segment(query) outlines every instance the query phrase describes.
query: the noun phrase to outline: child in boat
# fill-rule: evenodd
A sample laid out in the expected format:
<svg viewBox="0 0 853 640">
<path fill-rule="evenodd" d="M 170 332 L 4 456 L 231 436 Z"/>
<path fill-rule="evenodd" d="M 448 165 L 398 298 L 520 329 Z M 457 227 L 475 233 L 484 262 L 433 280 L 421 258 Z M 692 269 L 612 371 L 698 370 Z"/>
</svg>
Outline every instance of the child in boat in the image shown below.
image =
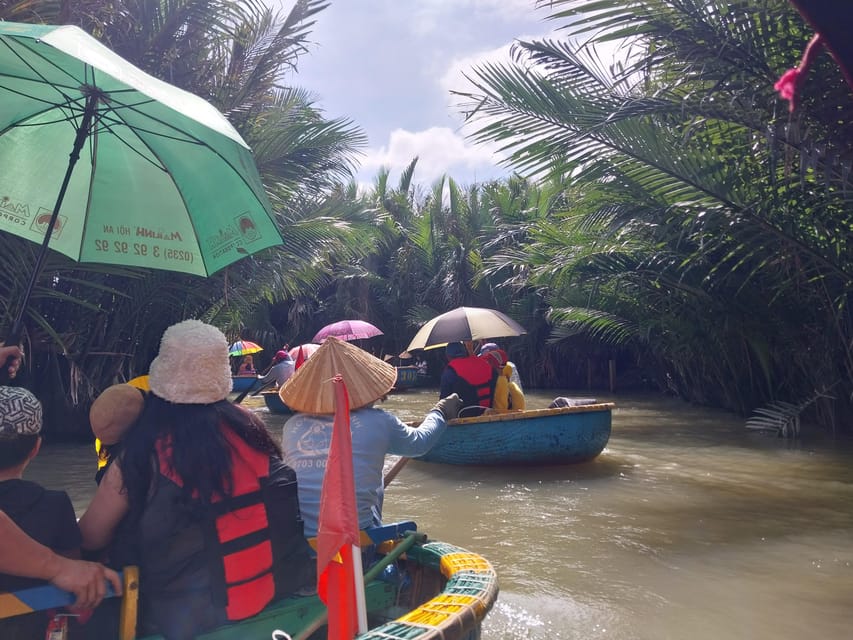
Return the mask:
<svg viewBox="0 0 853 640">
<path fill-rule="evenodd" d="M 0 387 L 0 508 L 30 537 L 61 555 L 73 558 L 80 558 L 81 535 L 72 504 L 66 491 L 48 490 L 33 482 L 21 479 L 29 463 L 37 454 L 41 445 L 42 407 L 33 394 L 21 387 Z M 44 638 L 50 617 L 41 611 L 0 620 L 0 638 L 12 638 L 24 640 Z M 43 581 L 0 573 L 0 592 L 13 591 L 43 585 Z"/>
<path fill-rule="evenodd" d="M 523 410 L 525 406 L 524 394 L 520 387 L 511 379 L 512 371 L 505 351 L 501 349 L 494 349 L 477 356 L 488 362 L 498 374 L 494 389 L 494 394 L 492 400 L 492 408 L 486 412 L 502 413 L 511 410 Z"/>
<path fill-rule="evenodd" d="M 95 438 L 95 447 L 98 458 L 98 466 L 95 477 L 96 483 L 100 482 L 114 456 L 117 452 L 125 433 L 141 414 L 148 385 L 148 375 L 143 375 L 132 379 L 127 383 L 113 385 L 102 392 L 91 405 L 89 416 L 91 429 Z"/>
<path fill-rule="evenodd" d="M 492 351 L 502 351 L 506 359 L 506 365 L 510 367 L 511 372 L 510 377 L 510 381 L 515 383 L 517 385 L 518 389 L 523 391 L 523 389 L 520 377 L 518 373 L 517 366 L 511 360 L 510 362 L 507 355 L 495 342 L 486 342 L 479 347 L 478 354 L 479 356 L 483 356 Z"/>
</svg>

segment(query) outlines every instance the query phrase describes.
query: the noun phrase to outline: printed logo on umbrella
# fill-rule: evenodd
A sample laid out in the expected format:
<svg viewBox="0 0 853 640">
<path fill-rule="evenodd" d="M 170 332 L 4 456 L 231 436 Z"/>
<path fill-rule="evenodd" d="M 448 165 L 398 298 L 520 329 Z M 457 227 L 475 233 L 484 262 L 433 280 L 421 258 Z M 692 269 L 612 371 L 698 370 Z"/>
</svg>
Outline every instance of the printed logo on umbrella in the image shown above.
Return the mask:
<svg viewBox="0 0 853 640">
<path fill-rule="evenodd" d="M 26 225 L 26 219 L 30 219 L 30 212 L 29 207 L 26 203 L 14 201 L 9 196 L 5 195 L 0 200 L 0 216 L 15 224 Z"/>
<path fill-rule="evenodd" d="M 52 215 L 50 210 L 40 207 L 36 216 L 30 227 L 34 231 L 38 232 L 42 234 L 46 231 Z M 61 233 L 67 220 L 67 217 L 60 214 L 54 223 L 52 238 L 60 239 Z"/>
<path fill-rule="evenodd" d="M 245 212 L 236 218 L 237 225 L 239 230 L 242 235 L 244 240 L 248 243 L 254 242 L 260 238 L 260 234 L 252 217 L 248 212 Z"/>
</svg>

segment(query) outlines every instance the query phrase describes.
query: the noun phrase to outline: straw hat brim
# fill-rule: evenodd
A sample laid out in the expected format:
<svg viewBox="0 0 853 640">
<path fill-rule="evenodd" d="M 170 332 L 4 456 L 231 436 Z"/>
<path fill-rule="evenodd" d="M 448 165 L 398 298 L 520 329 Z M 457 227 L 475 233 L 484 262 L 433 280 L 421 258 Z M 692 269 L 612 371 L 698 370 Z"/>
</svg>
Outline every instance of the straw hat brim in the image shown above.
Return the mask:
<svg viewBox="0 0 853 640">
<path fill-rule="evenodd" d="M 335 414 L 335 394 L 332 382 L 336 375 L 341 375 L 347 388 L 350 409 L 361 408 L 374 402 L 388 393 L 396 382 L 396 368 L 371 355 L 366 351 L 349 343 L 329 336 L 320 347 L 287 381 L 279 391 L 280 399 L 295 412 L 315 414 Z"/>
<path fill-rule="evenodd" d="M 115 444 L 121 440 L 129 427 L 137 420 L 142 411 L 144 403 L 143 393 L 140 389 L 129 384 L 116 384 L 104 390 L 95 400 L 91 406 L 89 416 L 92 432 L 103 443 L 107 445 Z"/>
</svg>

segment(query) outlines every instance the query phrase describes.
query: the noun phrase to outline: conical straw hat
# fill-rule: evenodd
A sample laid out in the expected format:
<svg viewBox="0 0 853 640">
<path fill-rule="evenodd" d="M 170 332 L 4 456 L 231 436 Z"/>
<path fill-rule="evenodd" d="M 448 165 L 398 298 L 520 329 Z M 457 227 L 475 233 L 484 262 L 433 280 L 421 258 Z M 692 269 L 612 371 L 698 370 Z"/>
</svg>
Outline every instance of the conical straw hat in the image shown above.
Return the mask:
<svg viewBox="0 0 853 640">
<path fill-rule="evenodd" d="M 396 382 L 396 369 L 360 348 L 334 337 L 329 337 L 280 389 L 279 393 L 281 400 L 294 411 L 313 414 L 335 414 L 335 394 L 332 380 L 339 373 L 342 377 L 348 390 L 350 410 L 366 406 L 387 394 Z"/>
</svg>

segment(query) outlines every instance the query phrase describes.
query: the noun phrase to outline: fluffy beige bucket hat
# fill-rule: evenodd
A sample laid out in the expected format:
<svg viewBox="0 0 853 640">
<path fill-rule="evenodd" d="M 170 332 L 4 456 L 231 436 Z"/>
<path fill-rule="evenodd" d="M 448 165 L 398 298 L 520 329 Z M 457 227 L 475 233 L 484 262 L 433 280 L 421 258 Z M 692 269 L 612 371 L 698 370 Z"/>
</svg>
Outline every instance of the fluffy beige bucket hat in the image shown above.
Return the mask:
<svg viewBox="0 0 853 640">
<path fill-rule="evenodd" d="M 180 404 L 210 404 L 225 399 L 232 388 L 231 370 L 229 364 L 228 343 L 224 334 L 217 328 L 198 320 L 190 319 L 175 324 L 166 329 L 161 339 L 159 353 L 150 365 L 149 374 L 150 390 L 159 397 L 170 402 Z"/>
<path fill-rule="evenodd" d="M 368 405 L 387 394 L 396 382 L 396 369 L 360 348 L 334 337 L 329 337 L 280 389 L 279 394 L 283 402 L 295 411 L 313 414 L 335 414 L 335 394 L 332 380 L 339 373 L 342 377 L 348 390 L 350 410 Z"/>
</svg>

